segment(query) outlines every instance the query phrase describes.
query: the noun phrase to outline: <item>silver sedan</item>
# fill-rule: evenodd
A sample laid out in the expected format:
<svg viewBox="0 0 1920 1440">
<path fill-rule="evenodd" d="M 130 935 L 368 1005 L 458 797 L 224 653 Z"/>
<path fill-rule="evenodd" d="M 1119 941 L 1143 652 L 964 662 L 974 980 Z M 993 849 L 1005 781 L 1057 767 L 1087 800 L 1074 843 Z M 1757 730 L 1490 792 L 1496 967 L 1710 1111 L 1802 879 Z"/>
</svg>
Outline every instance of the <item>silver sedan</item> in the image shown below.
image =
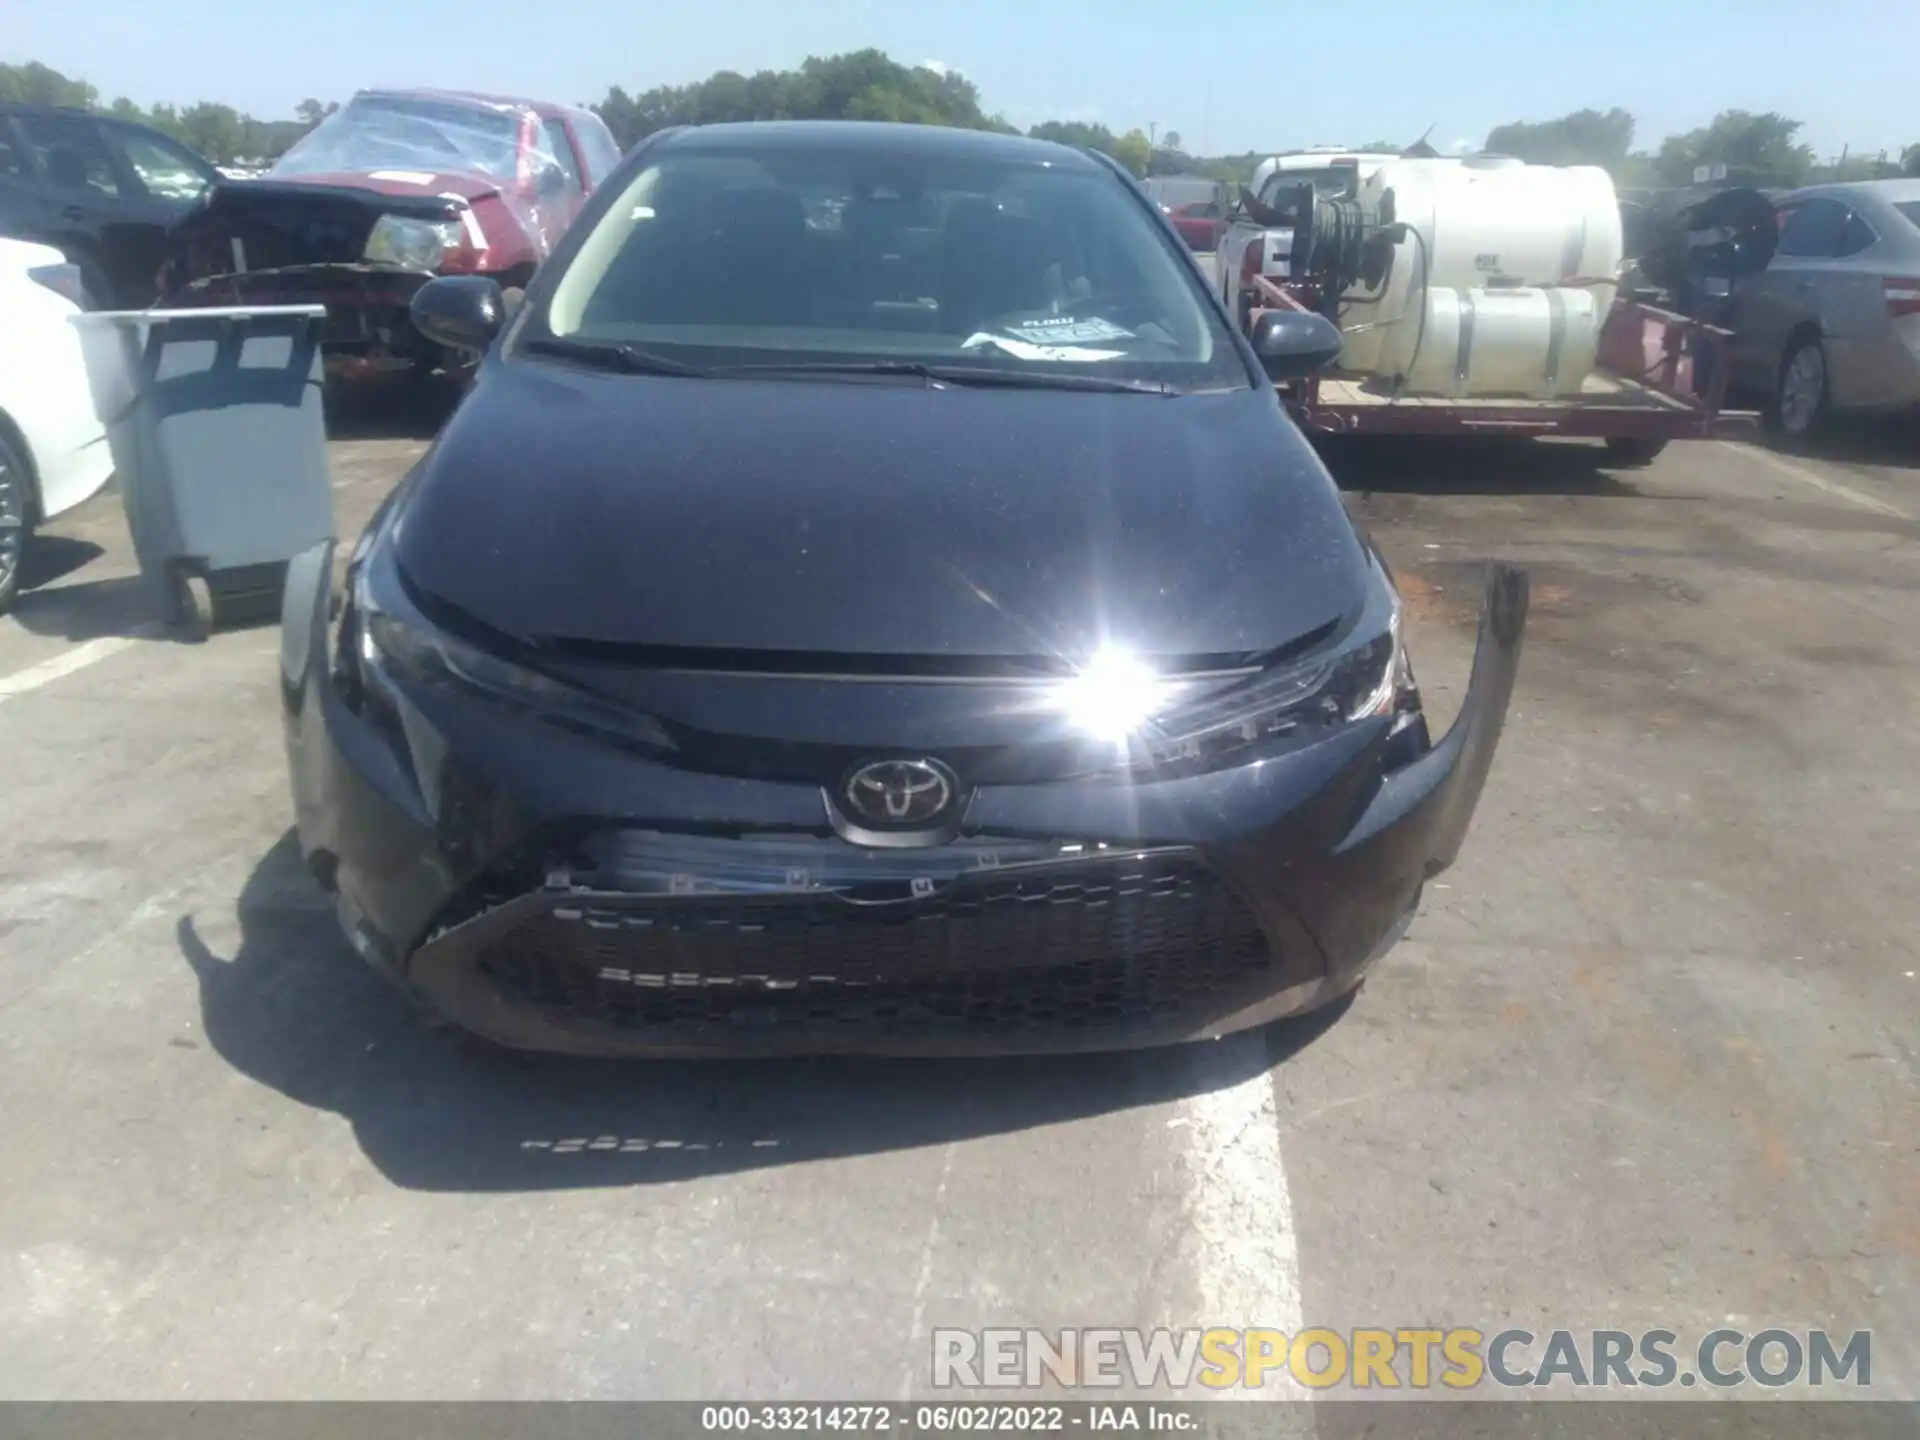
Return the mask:
<svg viewBox="0 0 1920 1440">
<path fill-rule="evenodd" d="M 1791 193 L 1779 200 L 1779 247 L 1766 272 L 1743 284 L 1735 296 L 1733 358 L 1735 383 L 1770 396 L 1769 416 L 1787 439 L 1805 439 L 1835 410 L 1888 410 L 1920 403 L 1920 179 L 1812 186 Z"/>
</svg>

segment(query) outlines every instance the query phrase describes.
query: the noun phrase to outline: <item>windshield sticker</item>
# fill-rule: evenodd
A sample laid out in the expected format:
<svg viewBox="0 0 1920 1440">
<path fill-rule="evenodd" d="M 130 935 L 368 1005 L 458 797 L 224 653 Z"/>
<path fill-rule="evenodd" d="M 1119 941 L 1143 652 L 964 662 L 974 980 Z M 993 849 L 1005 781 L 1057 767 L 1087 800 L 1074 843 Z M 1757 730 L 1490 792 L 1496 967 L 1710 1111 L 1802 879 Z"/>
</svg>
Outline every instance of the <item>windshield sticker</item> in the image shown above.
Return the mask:
<svg viewBox="0 0 1920 1440">
<path fill-rule="evenodd" d="M 1080 345 L 1135 338 L 1133 332 L 1102 318 L 1042 317 L 1019 320 L 1008 328 L 1021 340 L 1052 345 Z"/>
<path fill-rule="evenodd" d="M 1064 362 L 1095 361 L 1123 358 L 1123 352 L 1068 345 L 1047 345 L 1002 335 L 981 332 L 970 337 L 961 345 L 964 350 L 996 349 L 1017 359 L 1039 361 Z"/>
<path fill-rule="evenodd" d="M 429 185 L 436 179 L 435 174 L 426 172 L 391 170 L 370 171 L 370 178 L 380 180 L 424 186 Z"/>
</svg>

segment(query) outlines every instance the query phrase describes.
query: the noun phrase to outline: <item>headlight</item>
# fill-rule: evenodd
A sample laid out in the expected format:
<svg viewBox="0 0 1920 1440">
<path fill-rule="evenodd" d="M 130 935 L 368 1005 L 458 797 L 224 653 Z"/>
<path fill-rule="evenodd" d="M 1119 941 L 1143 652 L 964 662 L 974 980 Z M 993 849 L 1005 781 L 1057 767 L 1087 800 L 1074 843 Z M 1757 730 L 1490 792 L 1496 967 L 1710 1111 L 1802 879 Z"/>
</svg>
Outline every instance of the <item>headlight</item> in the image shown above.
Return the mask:
<svg viewBox="0 0 1920 1440">
<path fill-rule="evenodd" d="M 599 740 L 655 752 L 674 749 L 673 741 L 657 719 L 553 677 L 503 659 L 433 627 L 416 616 L 402 618 L 382 608 L 371 598 L 363 574 L 353 585 L 352 625 L 343 627 L 342 640 L 356 648 L 359 671 L 369 691 L 394 707 L 393 681 L 447 688 L 489 700 L 555 727 Z"/>
<path fill-rule="evenodd" d="M 1170 687 L 1148 664 L 1124 650 L 1106 649 L 1096 654 L 1075 676 L 1063 683 L 1055 698 L 1058 707 L 1077 730 L 1091 737 L 1122 745 L 1151 722 L 1167 703 Z"/>
<path fill-rule="evenodd" d="M 365 261 L 411 270 L 432 271 L 439 267 L 447 251 L 460 243 L 461 227 L 456 221 L 433 221 L 383 214 L 375 223 L 363 250 Z"/>
<path fill-rule="evenodd" d="M 1218 690 L 1193 697 L 1193 685 L 1157 675 L 1145 662 L 1117 651 L 1102 652 L 1056 692 L 1056 706 L 1081 733 L 1115 746 L 1118 762 L 1138 767 L 1178 766 L 1204 768 L 1227 762 L 1235 752 L 1260 743 L 1289 738 L 1303 742 L 1338 726 L 1371 717 L 1390 715 L 1412 688 L 1411 672 L 1402 642 L 1398 602 L 1389 613 L 1386 630 L 1337 651 L 1275 666 Z"/>
</svg>

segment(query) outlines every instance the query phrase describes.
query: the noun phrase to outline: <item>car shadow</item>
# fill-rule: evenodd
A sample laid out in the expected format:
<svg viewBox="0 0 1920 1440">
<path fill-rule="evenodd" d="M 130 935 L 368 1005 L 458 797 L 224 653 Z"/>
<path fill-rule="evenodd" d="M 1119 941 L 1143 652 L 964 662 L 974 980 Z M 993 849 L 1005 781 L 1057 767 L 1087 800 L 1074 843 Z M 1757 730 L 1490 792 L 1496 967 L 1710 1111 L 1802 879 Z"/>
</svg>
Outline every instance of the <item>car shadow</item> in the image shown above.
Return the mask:
<svg viewBox="0 0 1920 1440">
<path fill-rule="evenodd" d="M 436 377 L 423 381 L 405 377 L 329 382 L 324 400 L 328 435 L 331 440 L 430 440 L 437 434 L 457 405 L 463 389 Z"/>
<path fill-rule="evenodd" d="M 1920 469 L 1920 415 L 1866 415 L 1837 417 L 1810 440 L 1791 444 L 1776 439 L 1775 448 L 1810 458 L 1854 464 Z"/>
<path fill-rule="evenodd" d="M 1315 447 L 1341 489 L 1349 492 L 1481 495 L 1538 494 L 1568 496 L 1633 497 L 1643 492 L 1621 476 L 1633 473 L 1606 469 L 1604 449 L 1594 444 L 1510 437 L 1442 436 L 1314 436 Z"/>
<path fill-rule="evenodd" d="M 1251 1044 L 1200 1045 L 1127 1054 L 986 1061 L 598 1061 L 505 1052 L 436 1024 L 375 975 L 341 938 L 329 904 L 307 875 L 290 831 L 254 867 L 237 901 L 238 943 L 230 957 L 213 953 L 192 914 L 177 921 L 177 944 L 198 982 L 205 1039 L 236 1070 L 293 1100 L 346 1118 L 370 1162 L 397 1186 L 427 1191 L 499 1192 L 648 1184 L 922 1146 L 1020 1130 L 1153 1104 L 1235 1083 L 1290 1057 L 1333 1024 L 1348 1002 L 1256 1033 Z"/>
<path fill-rule="evenodd" d="M 170 638 L 160 597 L 145 578 L 135 575 L 111 577 L 22 592 L 13 603 L 12 618 L 29 633 L 76 643 L 108 637 L 162 640 Z"/>
<path fill-rule="evenodd" d="M 75 643 L 110 637 L 193 646 L 202 643 L 202 637 L 168 619 L 167 606 L 155 579 L 137 574 L 110 577 L 24 593 L 16 597 L 11 616 L 28 633 Z M 280 616 L 277 597 L 269 593 L 249 598 L 245 604 L 230 601 L 220 617 L 219 633 L 223 635 L 278 626 Z"/>
<path fill-rule="evenodd" d="M 19 587 L 23 593 L 54 584 L 106 554 L 104 547 L 91 541 L 64 536 L 36 535 L 22 558 Z"/>
</svg>

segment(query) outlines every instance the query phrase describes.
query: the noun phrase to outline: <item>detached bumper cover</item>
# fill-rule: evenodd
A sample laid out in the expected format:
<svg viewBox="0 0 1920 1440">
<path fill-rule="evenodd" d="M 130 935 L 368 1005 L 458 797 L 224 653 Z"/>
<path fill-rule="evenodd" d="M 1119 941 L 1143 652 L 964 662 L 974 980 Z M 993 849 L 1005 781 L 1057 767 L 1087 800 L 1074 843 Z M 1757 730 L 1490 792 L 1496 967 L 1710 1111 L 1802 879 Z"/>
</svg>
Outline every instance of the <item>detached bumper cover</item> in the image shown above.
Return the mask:
<svg viewBox="0 0 1920 1440">
<path fill-rule="evenodd" d="M 413 295 L 431 276 L 424 273 L 368 264 L 340 262 L 206 276 L 178 288 L 165 298 L 166 305 L 182 308 L 205 306 L 323 304 L 329 310 L 322 343 L 329 355 L 391 359 L 397 364 L 432 360 L 440 351 L 413 327 L 409 306 Z"/>
<path fill-rule="evenodd" d="M 360 952 L 457 1023 L 509 1046 L 599 1054 L 987 1053 L 1111 1049 L 1212 1037 L 1317 1007 L 1350 990 L 1407 926 L 1425 881 L 1456 857 L 1494 756 L 1516 675 L 1529 594 L 1525 574 L 1503 566 L 1491 574 L 1469 691 L 1454 727 L 1424 755 L 1396 766 L 1388 719 L 1361 722 L 1314 746 L 1256 764 L 1171 782 L 1013 785 L 976 789 L 961 838 L 929 849 L 865 849 L 833 835 L 818 787 L 695 773 L 606 749 L 459 695 L 420 692 L 394 736 L 348 708 L 329 677 L 329 546 L 296 561 L 287 586 L 282 649 L 284 717 L 302 847 L 318 876 L 337 889 L 343 921 Z"/>
</svg>

